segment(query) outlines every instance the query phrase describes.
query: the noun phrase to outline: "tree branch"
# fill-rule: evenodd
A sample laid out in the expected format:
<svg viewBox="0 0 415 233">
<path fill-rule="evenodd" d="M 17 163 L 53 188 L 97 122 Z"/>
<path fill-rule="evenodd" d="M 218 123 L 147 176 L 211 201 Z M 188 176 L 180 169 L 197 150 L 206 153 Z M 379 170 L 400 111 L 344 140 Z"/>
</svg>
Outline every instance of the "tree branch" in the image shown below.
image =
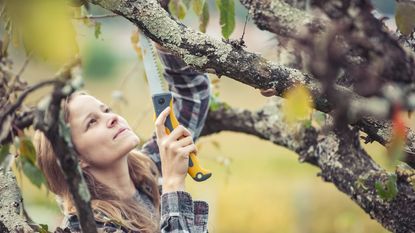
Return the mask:
<svg viewBox="0 0 415 233">
<path fill-rule="evenodd" d="M 240 0 L 241 4 L 247 8 L 251 15 L 252 15 L 256 25 L 262 30 L 266 30 L 281 36 L 288 37 L 299 38 L 301 29 L 306 29 L 313 34 L 321 32 L 325 27 L 326 21 L 321 17 L 316 17 L 304 10 L 292 6 L 293 2 L 289 3 L 282 0 Z"/>
<path fill-rule="evenodd" d="M 327 98 L 320 95 L 323 93 L 320 83 L 300 71 L 273 63 L 256 54 L 248 52 L 224 42 L 214 39 L 200 32 L 195 31 L 177 22 L 169 16 L 167 12 L 154 0 L 88 0 L 92 3 L 97 4 L 115 13 L 123 16 L 139 27 L 145 34 L 158 43 L 176 53 L 188 64 L 202 71 L 215 73 L 219 76 L 224 75 L 255 88 L 275 88 L 277 96 L 282 96 L 285 91 L 299 83 L 304 84 L 311 92 L 314 99 L 316 109 L 329 114 L 334 108 Z M 372 124 L 370 130 L 368 130 L 367 124 L 374 121 L 368 118 L 364 118 L 355 124 L 376 140 L 384 144 L 390 140 L 390 124 L 376 120 L 376 124 Z M 359 101 L 362 97 L 344 87 L 335 85 L 333 88 L 338 98 L 346 102 L 348 100 Z M 407 150 L 415 154 L 415 141 L 410 140 L 408 144 Z M 375 126 L 386 124 L 387 130 Z M 409 128 L 409 134 L 414 134 Z"/>
<path fill-rule="evenodd" d="M 326 133 L 321 132 L 314 128 L 306 128 L 300 125 L 291 127 L 284 122 L 281 107 L 281 99 L 275 97 L 266 104 L 263 108 L 253 112 L 221 106 L 218 111 L 210 111 L 204 128 L 201 135 L 208 135 L 223 131 L 244 132 L 270 141 L 277 145 L 286 147 L 298 154 L 300 162 L 305 162 L 321 168 L 319 175 L 325 181 L 333 183 L 339 190 L 347 195 L 367 213 L 392 232 L 415 232 L 414 212 L 415 204 L 415 193 L 412 185 L 402 178 L 398 178 L 398 195 L 391 201 L 385 201 L 378 195 L 374 184 L 378 181 L 385 180 L 388 175 L 386 171 L 380 168 L 360 146 L 358 130 L 354 129 L 348 129 L 341 132 L 337 131 Z"/>
<path fill-rule="evenodd" d="M 90 200 L 91 198 L 88 187 L 79 168 L 77 156 L 71 140 L 70 130 L 64 121 L 61 109 L 61 101 L 72 93 L 76 88 L 73 83 L 65 84 L 60 84 L 56 85 L 53 92 L 50 96 L 50 103 L 46 106 L 47 108 L 38 107 L 34 123 L 36 129 L 41 130 L 46 136 L 50 142 L 57 158 L 58 163 L 61 169 L 66 181 L 77 211 L 77 215 L 80 221 L 80 225 L 83 232 L 87 232 L 96 233 L 97 231 L 94 217 L 92 212 Z M 62 73 L 72 77 L 80 77 L 81 72 L 80 68 L 79 59 L 77 63 L 73 63 L 74 66 L 70 66 Z"/>
<path fill-rule="evenodd" d="M 18 188 L 16 179 L 11 170 L 6 171 L 0 167 L 0 194 L 1 198 L 0 205 L 0 232 L 22 232 L 26 233 L 33 232 L 33 230 L 30 225 L 26 221 L 26 219 L 22 218 L 23 212 L 23 200 L 19 188 Z"/>
</svg>

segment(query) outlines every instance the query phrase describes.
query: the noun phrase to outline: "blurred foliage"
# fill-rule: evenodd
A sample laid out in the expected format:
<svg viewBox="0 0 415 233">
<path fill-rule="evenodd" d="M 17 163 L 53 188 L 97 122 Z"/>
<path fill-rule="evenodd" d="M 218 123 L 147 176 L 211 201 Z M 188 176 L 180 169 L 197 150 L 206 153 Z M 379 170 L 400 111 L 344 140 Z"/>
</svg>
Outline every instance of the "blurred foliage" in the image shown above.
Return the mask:
<svg viewBox="0 0 415 233">
<path fill-rule="evenodd" d="M 179 0 L 173 0 L 169 2 L 169 11 L 179 19 L 181 19 L 181 20 L 185 18 L 187 11 L 187 7 L 183 1 Z"/>
<path fill-rule="evenodd" d="M 52 64 L 60 66 L 66 63 L 75 57 L 78 53 L 78 47 L 75 38 L 75 31 L 70 21 L 70 16 L 68 10 L 64 1 L 46 0 L 5 0 L 1 2 L 3 9 L 1 13 L 2 20 L 4 24 L 5 32 L 3 40 L 8 41 L 12 41 L 13 47 L 18 47 L 22 44 L 27 53 L 39 58 L 43 59 Z"/>
<path fill-rule="evenodd" d="M 410 36 L 412 33 L 415 27 L 415 4 L 412 2 L 408 0 L 401 0 L 396 3 L 395 19 L 397 28 L 402 34 L 406 36 Z"/>
<path fill-rule="evenodd" d="M 282 112 L 283 110 L 285 120 L 289 123 L 293 123 L 297 121 L 305 120 L 309 119 L 312 112 L 313 104 L 311 95 L 308 89 L 303 85 L 299 84 L 286 91 L 283 95 L 285 99 L 282 106 Z"/>
<path fill-rule="evenodd" d="M 210 16 L 209 11 L 209 6 L 208 1 L 204 1 L 202 12 L 200 16 L 199 17 L 199 22 L 200 20 L 199 26 L 199 30 L 202 32 L 206 32 L 206 28 L 208 24 Z"/>
<path fill-rule="evenodd" d="M 209 7 L 209 1 L 205 0 L 173 0 L 169 2 L 168 8 L 170 12 L 180 20 L 183 20 L 188 13 L 190 7 L 199 19 L 199 30 L 204 33 L 210 18 Z M 235 28 L 235 0 L 216 0 L 216 5 L 220 15 L 220 23 L 222 34 L 225 39 L 229 39 L 230 35 L 231 35 Z"/>
<path fill-rule="evenodd" d="M 6 145 L 0 145 L 0 167 L 5 171 L 8 167 L 8 163 L 10 156 L 11 156 L 9 152 L 10 148 L 10 145 L 8 144 L 4 144 Z"/>
<path fill-rule="evenodd" d="M 84 78 L 87 79 L 100 80 L 104 80 L 110 78 L 114 76 L 115 70 L 119 61 L 113 51 L 107 48 L 101 43 L 97 41 L 89 41 L 85 47 L 83 53 L 83 66 Z"/>
<path fill-rule="evenodd" d="M 395 166 L 400 162 L 398 161 L 405 157 L 404 149 L 406 142 L 407 134 L 406 129 L 406 125 L 405 121 L 404 116 L 405 113 L 400 111 L 398 107 L 394 113 L 392 119 L 392 136 L 390 141 L 387 146 L 387 156 L 390 162 L 390 165 Z"/>
</svg>

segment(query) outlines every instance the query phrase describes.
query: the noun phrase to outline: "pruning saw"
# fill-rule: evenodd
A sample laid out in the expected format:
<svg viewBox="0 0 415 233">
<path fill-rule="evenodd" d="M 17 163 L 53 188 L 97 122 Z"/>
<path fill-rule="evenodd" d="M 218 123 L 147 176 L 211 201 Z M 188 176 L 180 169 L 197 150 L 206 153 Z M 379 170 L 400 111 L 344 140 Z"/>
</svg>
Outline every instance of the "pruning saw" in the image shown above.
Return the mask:
<svg viewBox="0 0 415 233">
<path fill-rule="evenodd" d="M 173 107 L 173 97 L 171 92 L 169 91 L 164 82 L 163 72 L 160 66 L 157 65 L 157 61 L 158 59 L 156 50 L 150 39 L 148 38 L 140 31 L 140 45 L 142 50 L 143 60 L 145 70 L 152 97 L 152 100 L 155 112 L 155 118 L 159 116 L 162 111 L 169 106 L 171 110 L 169 115 L 166 120 L 165 125 L 167 134 L 171 134 L 169 133 L 180 124 L 174 114 Z M 211 176 L 211 172 L 201 167 L 198 158 L 193 151 L 189 156 L 189 163 L 188 174 L 196 181 L 200 182 L 206 180 Z"/>
</svg>

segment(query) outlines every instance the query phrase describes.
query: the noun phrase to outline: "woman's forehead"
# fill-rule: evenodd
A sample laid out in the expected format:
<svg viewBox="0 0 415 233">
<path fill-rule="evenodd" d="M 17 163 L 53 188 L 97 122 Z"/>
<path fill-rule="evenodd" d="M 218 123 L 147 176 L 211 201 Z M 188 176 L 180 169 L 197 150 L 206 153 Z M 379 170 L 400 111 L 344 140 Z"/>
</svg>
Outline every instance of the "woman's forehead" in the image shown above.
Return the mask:
<svg viewBox="0 0 415 233">
<path fill-rule="evenodd" d="M 69 113 L 69 119 L 76 119 L 81 118 L 81 119 L 85 117 L 91 112 L 95 110 L 100 108 L 103 104 L 103 103 L 94 97 L 90 95 L 75 95 L 71 100 L 68 105 Z"/>
</svg>

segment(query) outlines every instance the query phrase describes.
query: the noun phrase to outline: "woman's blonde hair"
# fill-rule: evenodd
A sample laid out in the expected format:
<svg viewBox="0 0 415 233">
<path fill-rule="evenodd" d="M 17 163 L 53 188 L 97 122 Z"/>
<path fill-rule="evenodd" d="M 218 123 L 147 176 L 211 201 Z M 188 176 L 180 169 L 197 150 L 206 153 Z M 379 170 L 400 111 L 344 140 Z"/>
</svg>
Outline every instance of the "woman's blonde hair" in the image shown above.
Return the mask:
<svg viewBox="0 0 415 233">
<path fill-rule="evenodd" d="M 82 172 L 91 194 L 91 204 L 94 211 L 94 216 L 97 221 L 104 222 L 110 221 L 132 231 L 137 231 L 145 233 L 149 232 L 153 233 L 159 231 L 159 208 L 160 200 L 157 182 L 158 174 L 155 164 L 146 156 L 137 150 L 133 150 L 128 155 L 128 167 L 130 176 L 135 186 L 141 188 L 140 191 L 145 192 L 150 198 L 155 208 L 156 217 L 144 206 L 135 200 L 121 200 L 109 187 L 95 179 L 93 175 L 86 169 L 82 169 Z M 62 206 L 65 214 L 73 214 L 76 212 L 69 189 L 57 161 L 55 153 L 50 142 L 47 138 L 41 131 L 37 130 L 34 137 L 34 142 L 37 153 L 37 163 L 47 179 L 48 187 L 55 194 L 63 201 Z M 66 123 L 69 117 L 68 104 L 74 96 L 81 95 L 87 95 L 87 92 L 75 92 L 63 102 L 62 107 L 64 114 Z"/>
</svg>

